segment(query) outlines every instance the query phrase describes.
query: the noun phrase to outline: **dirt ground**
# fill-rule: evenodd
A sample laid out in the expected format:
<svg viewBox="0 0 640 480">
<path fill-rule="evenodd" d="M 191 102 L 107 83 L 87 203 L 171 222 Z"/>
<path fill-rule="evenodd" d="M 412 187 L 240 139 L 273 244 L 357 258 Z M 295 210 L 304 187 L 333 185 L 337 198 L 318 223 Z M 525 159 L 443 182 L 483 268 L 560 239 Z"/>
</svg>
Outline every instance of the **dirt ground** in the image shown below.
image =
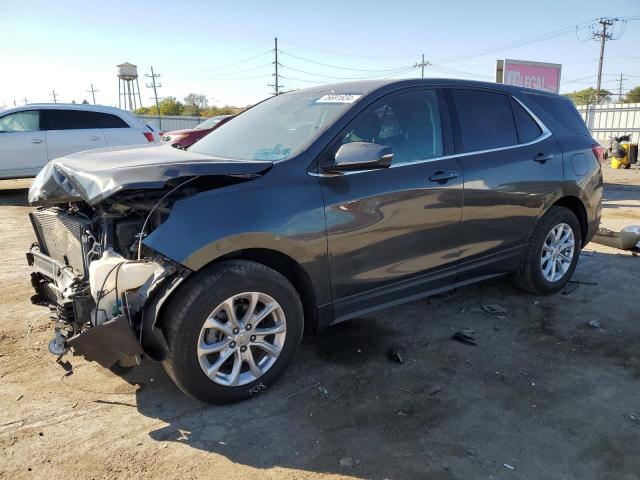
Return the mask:
<svg viewBox="0 0 640 480">
<path fill-rule="evenodd" d="M 583 252 L 574 280 L 560 295 L 539 297 L 523 294 L 504 279 L 465 288 L 450 294 L 415 302 L 331 328 L 319 337 L 306 338 L 294 364 L 272 388 L 255 399 L 231 406 L 209 406 L 186 398 L 167 378 L 161 365 L 148 361 L 122 378 L 94 364 L 72 357 L 73 373 L 68 376 L 45 349 L 53 331 L 44 308 L 29 304 L 31 290 L 24 253 L 32 239 L 25 194 L 29 181 L 3 181 L 0 190 L 0 478 L 133 478 L 318 479 L 322 478 L 429 479 L 640 479 L 640 256 L 591 243 Z M 628 224 L 640 224 L 640 167 L 627 171 L 606 170 L 604 226 L 617 229 Z M 462 327 L 474 330 L 477 347 L 449 340 Z M 394 347 L 405 361 L 401 364 L 388 360 L 387 350 Z M 496 304 L 504 307 L 505 313 L 489 314 L 481 306 Z M 601 329 L 588 326 L 591 320 L 600 321 Z"/>
</svg>

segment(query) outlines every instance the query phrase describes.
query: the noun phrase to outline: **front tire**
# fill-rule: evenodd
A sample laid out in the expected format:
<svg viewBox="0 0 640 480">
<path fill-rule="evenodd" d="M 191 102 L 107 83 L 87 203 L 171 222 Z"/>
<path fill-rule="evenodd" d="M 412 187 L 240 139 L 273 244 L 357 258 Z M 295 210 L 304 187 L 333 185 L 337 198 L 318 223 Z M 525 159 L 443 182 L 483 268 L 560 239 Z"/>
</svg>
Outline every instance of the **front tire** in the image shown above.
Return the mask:
<svg viewBox="0 0 640 480">
<path fill-rule="evenodd" d="M 163 363 L 166 371 L 179 388 L 189 396 L 208 403 L 229 403 L 254 396 L 266 390 L 287 367 L 301 341 L 303 330 L 303 310 L 299 296 L 288 280 L 277 272 L 259 263 L 241 260 L 232 260 L 213 265 L 189 279 L 168 306 L 163 322 L 170 354 Z"/>
<path fill-rule="evenodd" d="M 538 220 L 528 245 L 523 262 L 520 268 L 515 274 L 514 279 L 517 286 L 525 291 L 540 295 L 556 293 L 564 287 L 571 277 L 577 265 L 582 244 L 582 237 L 580 224 L 575 214 L 565 207 L 553 206 Z"/>
</svg>

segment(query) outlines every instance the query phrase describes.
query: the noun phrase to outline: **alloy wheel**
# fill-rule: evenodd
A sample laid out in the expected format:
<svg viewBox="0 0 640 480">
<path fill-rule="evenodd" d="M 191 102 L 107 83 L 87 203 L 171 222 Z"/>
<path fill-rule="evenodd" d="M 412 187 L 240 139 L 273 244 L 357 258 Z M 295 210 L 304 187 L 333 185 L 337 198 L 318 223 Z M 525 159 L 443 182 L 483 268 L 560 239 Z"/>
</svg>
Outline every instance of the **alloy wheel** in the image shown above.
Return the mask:
<svg viewBox="0 0 640 480">
<path fill-rule="evenodd" d="M 286 318 L 283 310 L 276 300 L 266 294 L 258 292 L 246 292 L 230 297 L 215 308 L 204 322 L 199 335 L 197 347 L 197 355 L 202 371 L 215 383 L 225 386 L 239 386 L 253 382 L 266 373 L 276 362 L 283 348 L 286 336 Z"/>
<path fill-rule="evenodd" d="M 544 278 L 549 282 L 554 283 L 560 280 L 566 273 L 569 269 L 573 260 L 575 249 L 575 237 L 572 229 L 567 223 L 560 223 L 551 229 L 544 242 L 542 248 L 540 264 Z"/>
</svg>

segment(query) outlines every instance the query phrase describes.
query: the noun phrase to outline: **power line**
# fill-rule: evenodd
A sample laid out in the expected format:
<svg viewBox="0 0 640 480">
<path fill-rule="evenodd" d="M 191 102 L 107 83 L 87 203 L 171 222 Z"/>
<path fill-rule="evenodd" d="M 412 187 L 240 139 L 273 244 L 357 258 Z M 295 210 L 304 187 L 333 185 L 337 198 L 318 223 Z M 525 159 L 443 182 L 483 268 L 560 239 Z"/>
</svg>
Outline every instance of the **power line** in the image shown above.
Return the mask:
<svg viewBox="0 0 640 480">
<path fill-rule="evenodd" d="M 301 45 L 293 42 L 287 41 L 280 41 L 283 43 L 309 50 L 316 51 L 333 55 L 340 56 L 357 58 L 374 59 L 404 59 L 415 58 L 416 55 L 398 56 L 374 56 L 355 54 L 342 52 L 338 52 Z"/>
<path fill-rule="evenodd" d="M 617 40 L 623 35 L 626 25 L 626 21 L 622 20 L 622 30 L 615 36 L 614 29 L 615 24 L 621 20 L 617 18 L 601 18 L 596 21 L 600 26 L 599 30 L 595 30 L 595 25 L 591 25 L 591 39 L 600 41 L 600 53 L 599 58 L 597 79 L 596 96 L 596 102 L 600 101 L 600 94 L 602 79 L 602 70 L 604 59 L 605 44 L 607 40 Z"/>
<path fill-rule="evenodd" d="M 271 53 L 273 50 L 266 50 L 254 56 L 247 58 L 231 63 L 213 68 L 208 69 L 200 70 L 194 73 L 205 73 L 213 71 L 217 71 L 223 69 L 243 63 L 249 62 L 250 61 L 261 57 Z"/>
<path fill-rule="evenodd" d="M 396 70 L 399 68 L 377 69 L 364 69 L 347 67 L 330 64 L 310 59 L 303 57 L 281 50 L 279 51 L 286 56 L 290 56 L 299 60 L 331 68 L 350 71 L 361 72 L 387 72 Z"/>
<path fill-rule="evenodd" d="M 271 66 L 273 62 L 270 62 L 265 64 L 240 70 L 231 72 L 223 72 L 221 73 L 225 78 L 242 73 L 243 73 Z M 213 76 L 215 77 L 202 77 L 204 78 L 213 80 L 220 79 L 225 79 L 223 78 Z"/>
</svg>

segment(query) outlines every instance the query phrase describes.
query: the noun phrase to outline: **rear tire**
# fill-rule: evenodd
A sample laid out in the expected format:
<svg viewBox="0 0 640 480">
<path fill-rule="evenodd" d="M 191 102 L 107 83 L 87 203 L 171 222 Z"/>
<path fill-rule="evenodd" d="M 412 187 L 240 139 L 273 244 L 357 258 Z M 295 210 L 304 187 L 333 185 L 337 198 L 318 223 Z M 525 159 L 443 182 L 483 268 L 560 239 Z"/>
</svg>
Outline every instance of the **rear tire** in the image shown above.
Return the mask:
<svg viewBox="0 0 640 480">
<path fill-rule="evenodd" d="M 582 237 L 580 224 L 575 214 L 565 207 L 553 206 L 539 219 L 530 238 L 524 259 L 519 270 L 514 274 L 514 280 L 517 286 L 523 290 L 535 294 L 542 295 L 555 293 L 562 289 L 571 277 L 577 265 L 582 245 Z"/>
<path fill-rule="evenodd" d="M 299 296 L 288 280 L 277 272 L 259 263 L 241 260 L 232 260 L 213 265 L 191 277 L 170 302 L 163 319 L 163 326 L 169 348 L 168 358 L 163 362 L 166 371 L 179 388 L 189 396 L 208 403 L 229 403 L 252 397 L 267 390 L 290 362 L 301 341 L 303 330 L 303 310 Z"/>
</svg>

